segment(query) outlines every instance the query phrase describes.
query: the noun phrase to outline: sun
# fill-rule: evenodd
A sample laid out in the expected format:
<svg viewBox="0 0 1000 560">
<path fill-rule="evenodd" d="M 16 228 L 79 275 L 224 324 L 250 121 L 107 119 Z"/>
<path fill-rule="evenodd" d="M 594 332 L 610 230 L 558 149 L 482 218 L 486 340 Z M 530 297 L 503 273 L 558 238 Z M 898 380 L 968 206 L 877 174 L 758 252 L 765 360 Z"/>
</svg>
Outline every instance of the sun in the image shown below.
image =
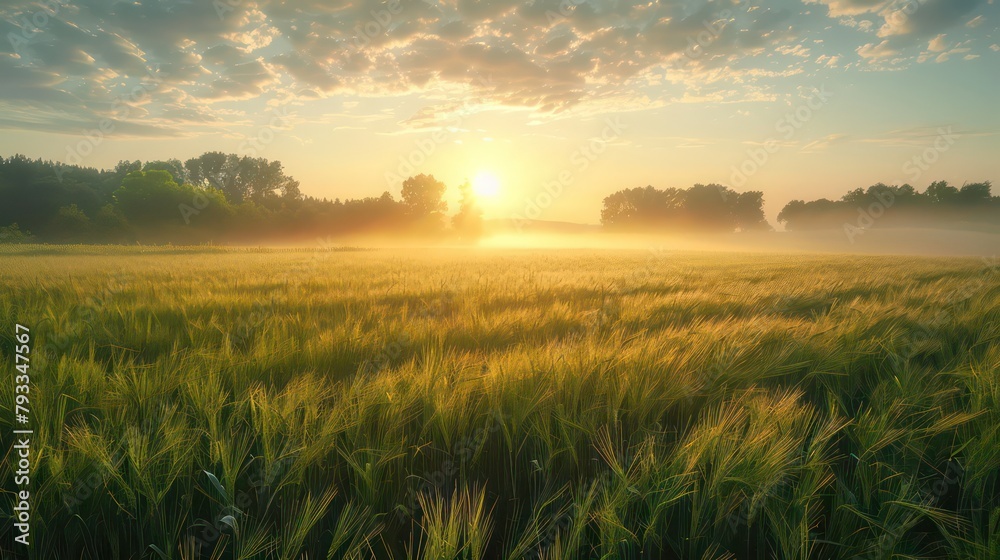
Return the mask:
<svg viewBox="0 0 1000 560">
<path fill-rule="evenodd" d="M 486 199 L 496 198 L 500 193 L 500 182 L 496 175 L 492 173 L 483 171 L 477 174 L 472 183 L 473 190 L 478 197 Z"/>
</svg>

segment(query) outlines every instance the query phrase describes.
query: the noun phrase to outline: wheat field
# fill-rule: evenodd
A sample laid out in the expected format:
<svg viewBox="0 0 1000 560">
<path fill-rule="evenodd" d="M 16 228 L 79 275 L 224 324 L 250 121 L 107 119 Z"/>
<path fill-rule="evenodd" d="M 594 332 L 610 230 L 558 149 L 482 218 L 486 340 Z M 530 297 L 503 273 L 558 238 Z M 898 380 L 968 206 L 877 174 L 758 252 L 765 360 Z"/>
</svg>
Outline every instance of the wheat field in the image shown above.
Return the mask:
<svg viewBox="0 0 1000 560">
<path fill-rule="evenodd" d="M 6 458 L 0 470 L 5 495 L 0 508 L 5 559 L 12 545 L 15 324 L 31 328 L 32 499 L 31 558 L 68 560 L 157 559 L 639 559 L 1000 558 L 1000 267 L 995 259 L 947 259 L 799 254 L 678 253 L 662 250 L 333 250 L 0 246 L 0 348 L 6 374 L 0 398 L 0 425 Z"/>
</svg>

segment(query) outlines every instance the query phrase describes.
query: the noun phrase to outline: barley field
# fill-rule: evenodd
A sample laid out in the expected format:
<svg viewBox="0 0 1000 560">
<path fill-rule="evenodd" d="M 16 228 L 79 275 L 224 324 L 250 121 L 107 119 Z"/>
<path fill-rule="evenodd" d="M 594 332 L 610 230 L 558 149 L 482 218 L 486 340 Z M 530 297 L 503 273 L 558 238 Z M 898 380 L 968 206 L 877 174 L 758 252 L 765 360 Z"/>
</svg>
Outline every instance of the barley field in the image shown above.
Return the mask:
<svg viewBox="0 0 1000 560">
<path fill-rule="evenodd" d="M 676 253 L 662 250 L 315 250 L 27 246 L 0 247 L 0 352 L 5 373 L 0 396 L 0 428 L 6 460 L 0 468 L 3 559 L 21 557 L 14 547 L 15 393 L 16 324 L 31 329 L 31 558 L 78 560 L 420 559 L 425 560 L 1000 558 L 1000 268 L 996 260 L 797 254 Z"/>
</svg>

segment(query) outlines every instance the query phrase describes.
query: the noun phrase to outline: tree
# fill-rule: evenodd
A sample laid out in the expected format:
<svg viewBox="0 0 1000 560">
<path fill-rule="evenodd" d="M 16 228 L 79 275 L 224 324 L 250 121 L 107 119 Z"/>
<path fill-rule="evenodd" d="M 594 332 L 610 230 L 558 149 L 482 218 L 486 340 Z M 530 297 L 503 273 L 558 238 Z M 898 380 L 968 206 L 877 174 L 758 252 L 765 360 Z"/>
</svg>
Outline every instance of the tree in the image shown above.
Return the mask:
<svg viewBox="0 0 1000 560">
<path fill-rule="evenodd" d="M 790 226 L 795 223 L 800 216 L 804 213 L 807 207 L 807 203 L 802 200 L 792 200 L 786 204 L 784 208 L 779 213 L 777 217 L 777 221 Z M 789 229 L 793 229 L 791 226 Z"/>
<path fill-rule="evenodd" d="M 437 180 L 431 175 L 420 175 L 409 178 L 403 182 L 401 196 L 408 217 L 421 229 L 432 231 L 439 231 L 443 223 L 443 214 L 447 209 L 447 205 L 443 198 L 446 188 L 445 184 Z"/>
<path fill-rule="evenodd" d="M 737 228 L 742 231 L 767 231 L 772 229 L 765 216 L 763 208 L 763 193 L 759 191 L 748 192 L 736 194 L 736 199 L 733 208 L 733 212 L 735 219 Z"/>
<path fill-rule="evenodd" d="M 114 194 L 117 205 L 126 219 L 133 224 L 147 229 L 171 225 L 175 226 L 192 224 L 194 216 L 199 217 L 199 226 L 204 229 L 219 230 L 234 213 L 220 190 L 210 188 L 200 189 L 188 184 L 181 185 L 175 182 L 168 172 L 161 170 L 151 171 L 130 173 L 123 181 L 121 186 Z"/>
<path fill-rule="evenodd" d="M 452 219 L 453 228 L 461 239 L 472 241 L 479 239 L 482 235 L 483 231 L 483 212 L 478 203 L 470 183 L 467 180 L 459 186 L 461 197 L 459 211 Z"/>
<path fill-rule="evenodd" d="M 733 231 L 737 226 L 734 209 L 738 198 L 738 194 L 720 185 L 714 184 L 708 185 L 696 184 L 685 192 L 682 217 L 681 221 L 686 228 L 693 229 L 715 231 Z"/>
<path fill-rule="evenodd" d="M 72 204 L 60 208 L 50 224 L 49 230 L 51 238 L 62 242 L 86 240 L 90 233 L 90 220 L 88 216 L 78 208 L 76 204 Z"/>
<path fill-rule="evenodd" d="M 132 223 L 144 225 L 158 225 L 167 222 L 181 223 L 180 204 L 191 204 L 191 199 L 167 171 L 158 170 L 132 172 L 128 174 L 123 181 L 121 186 L 114 194 L 115 199 L 124 216 Z"/>
<path fill-rule="evenodd" d="M 122 160 L 115 166 L 114 173 L 117 179 L 119 186 L 122 179 L 130 173 L 142 170 L 143 166 L 142 162 L 138 160 L 132 161 L 126 160 Z"/>
<path fill-rule="evenodd" d="M 697 185 L 685 190 L 672 188 L 660 190 L 650 186 L 619 191 L 605 198 L 601 216 L 603 225 L 609 229 L 630 230 L 653 230 L 657 229 L 714 231 L 723 232 L 769 229 L 763 213 L 763 194 L 759 192 L 739 193 L 719 184 Z"/>
<path fill-rule="evenodd" d="M 942 204 L 949 204 L 956 201 L 959 193 L 958 189 L 950 185 L 945 181 L 938 181 L 931 184 L 928 188 L 925 193 L 933 203 Z"/>
<path fill-rule="evenodd" d="M 989 203 L 992 199 L 991 192 L 991 184 L 987 182 L 964 185 L 959 191 L 957 195 L 957 201 L 962 204 L 971 205 L 977 205 Z"/>
<path fill-rule="evenodd" d="M 601 216 L 602 224 L 609 229 L 638 229 L 661 228 L 668 226 L 672 220 L 676 218 L 683 204 L 683 193 L 676 189 L 658 190 L 651 186 L 621 190 L 605 198 Z"/>
<path fill-rule="evenodd" d="M 781 212 L 777 218 L 790 230 L 821 229 L 839 229 L 848 226 L 868 228 L 901 227 L 964 227 L 960 224 L 980 223 L 993 224 L 1000 223 L 1000 201 L 991 196 L 991 184 L 987 182 L 967 184 L 960 189 L 950 185 L 945 181 L 937 181 L 928 186 L 923 194 L 907 183 L 899 186 L 878 183 L 865 189 L 854 189 L 837 202 L 822 199 L 809 202 L 791 201 Z"/>
<path fill-rule="evenodd" d="M 278 199 L 293 200 L 301 198 L 299 187 L 299 182 L 290 177 L 285 175 L 281 161 L 271 161 L 261 158 L 242 158 L 240 164 L 247 183 L 250 196 L 253 200 L 264 203 Z"/>
<path fill-rule="evenodd" d="M 850 191 L 842 197 L 841 201 L 848 203 L 858 205 L 867 204 L 867 199 L 868 195 L 864 189 L 860 187 Z"/>
<path fill-rule="evenodd" d="M 243 202 L 243 192 L 227 190 L 224 178 L 226 174 L 226 167 L 229 156 L 221 152 L 207 152 L 196 158 L 191 158 L 185 162 L 185 167 L 193 184 L 197 186 L 206 187 L 210 186 L 221 189 L 229 201 L 235 204 Z"/>
<path fill-rule="evenodd" d="M 217 152 L 208 152 L 198 157 L 187 160 L 184 166 L 193 184 L 206 188 L 211 187 L 221 190 L 228 201 L 234 205 L 250 200 L 272 208 L 278 208 L 282 202 L 301 199 L 300 185 L 298 181 L 285 174 L 281 162 Z"/>
<path fill-rule="evenodd" d="M 130 236 L 129 226 L 127 221 L 118 208 L 111 204 L 107 204 L 99 210 L 92 220 L 92 228 L 95 239 L 104 242 L 110 243 L 124 241 Z"/>
<path fill-rule="evenodd" d="M 178 184 L 189 183 L 189 173 L 183 164 L 177 159 L 162 161 L 151 161 L 142 166 L 142 171 L 160 170 L 167 171 Z"/>
<path fill-rule="evenodd" d="M 30 232 L 22 232 L 17 223 L 13 223 L 8 226 L 4 226 L 0 227 L 0 244 L 11 244 L 28 243 L 34 241 L 34 239 Z"/>
</svg>

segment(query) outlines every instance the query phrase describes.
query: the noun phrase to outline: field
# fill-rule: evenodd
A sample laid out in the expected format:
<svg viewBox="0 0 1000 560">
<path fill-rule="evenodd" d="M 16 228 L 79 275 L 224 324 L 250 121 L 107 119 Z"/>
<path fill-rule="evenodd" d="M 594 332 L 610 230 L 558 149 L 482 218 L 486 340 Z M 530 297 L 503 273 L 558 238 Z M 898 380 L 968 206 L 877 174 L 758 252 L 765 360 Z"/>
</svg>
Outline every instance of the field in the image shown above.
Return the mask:
<svg viewBox="0 0 1000 560">
<path fill-rule="evenodd" d="M 15 246 L 0 248 L 0 348 L 5 372 L 0 395 L 0 428 L 6 459 L 0 468 L 3 559 L 23 557 L 24 547 L 12 544 L 15 465 L 15 324 L 31 329 L 31 559 L 395 559 L 785 558 L 1000 558 L 1000 267 L 995 259 L 597 251 L 465 250 L 266 250 Z"/>
</svg>

